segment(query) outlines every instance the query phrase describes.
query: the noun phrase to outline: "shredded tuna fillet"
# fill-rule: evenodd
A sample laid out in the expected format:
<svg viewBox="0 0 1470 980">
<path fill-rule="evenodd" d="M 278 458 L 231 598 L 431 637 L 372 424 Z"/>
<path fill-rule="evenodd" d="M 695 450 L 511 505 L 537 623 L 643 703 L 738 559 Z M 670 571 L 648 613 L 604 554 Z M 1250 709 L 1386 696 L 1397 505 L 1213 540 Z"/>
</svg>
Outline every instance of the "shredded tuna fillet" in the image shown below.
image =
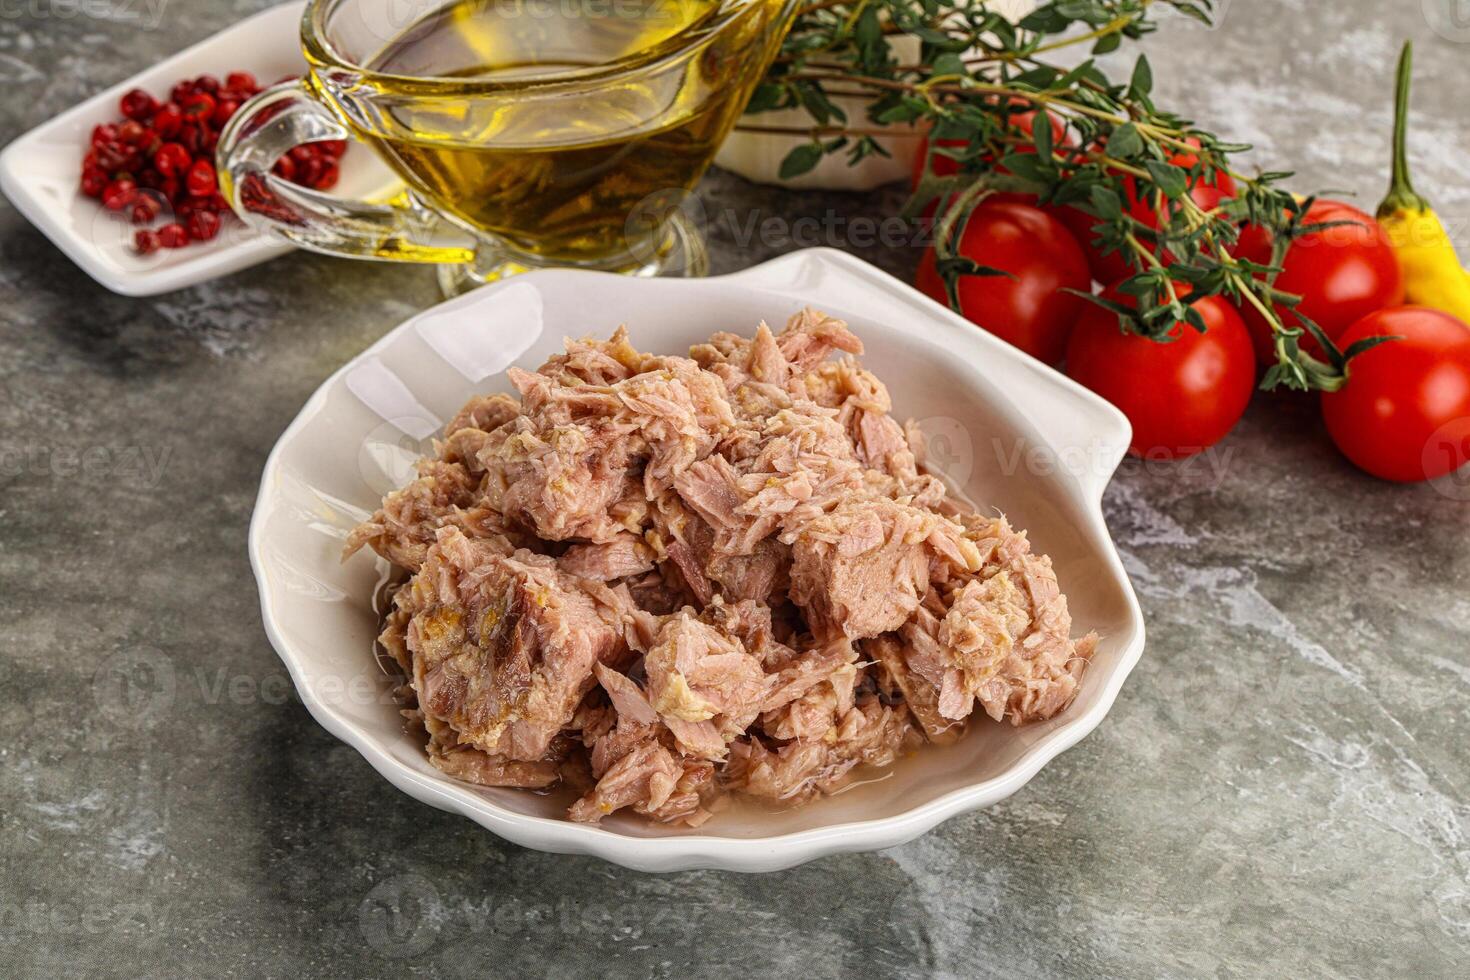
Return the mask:
<svg viewBox="0 0 1470 980">
<path fill-rule="evenodd" d="M 579 702 L 594 683 L 593 664 L 618 657 L 624 647 L 620 632 L 577 581 L 557 571 L 553 560 L 522 551 L 508 558 L 484 542 L 468 539 L 455 528 L 444 528 L 409 587 L 396 594 L 395 601 L 408 614 L 407 645 L 413 659 L 413 685 L 424 713 L 453 727 L 462 742 L 486 752 L 521 761 L 536 761 L 571 719 Z"/>
<path fill-rule="evenodd" d="M 751 795 L 774 800 L 802 802 L 842 787 L 844 777 L 859 764 L 877 767 L 889 766 L 916 738 L 907 713 L 872 700 L 846 711 L 828 736 L 814 740 L 796 739 L 772 748 L 755 738 L 735 744 L 725 776 L 731 787 Z"/>
<path fill-rule="evenodd" d="M 1033 555 L 1024 534 L 1015 533 L 1004 519 L 971 518 L 966 537 L 985 561 L 976 574 L 952 578 L 926 597 L 926 603 L 902 629 L 908 667 L 938 691 L 938 711 L 947 719 L 968 717 L 977 700 L 995 721 L 1008 716 L 1014 725 L 1050 718 L 1071 703 L 1082 672 L 1097 642 L 1094 634 L 1072 641 L 1070 614 L 1048 557 Z"/>
<path fill-rule="evenodd" d="M 473 430 L 489 433 L 517 417 L 521 411 L 520 403 L 509 395 L 497 393 L 473 397 L 446 426 L 445 432 L 451 435 L 466 430 Z"/>
<path fill-rule="evenodd" d="M 564 739 L 558 738 L 541 759 L 530 761 L 513 760 L 503 755 L 487 753 L 461 743 L 453 728 L 441 721 L 419 712 L 429 734 L 428 750 L 431 764 L 451 777 L 479 785 L 505 787 L 542 788 L 552 785 L 560 779 L 568 748 Z"/>
<path fill-rule="evenodd" d="M 655 741 L 649 740 L 639 743 L 615 762 L 599 780 L 591 794 L 578 801 L 570 809 L 571 818 L 578 821 L 595 822 L 623 807 L 636 806 L 644 812 L 650 812 L 662 806 L 671 796 L 682 773 L 682 768 L 675 756 Z"/>
<path fill-rule="evenodd" d="M 723 759 L 728 741 L 743 734 L 759 712 L 769 684 L 761 662 L 745 650 L 739 639 L 707 623 L 701 622 L 685 610 L 667 618 L 643 659 L 651 706 L 687 755 L 714 760 Z"/>
<path fill-rule="evenodd" d="M 884 767 L 924 742 L 947 743 L 991 719 L 1018 725 L 1053 717 L 1072 701 L 1097 640 L 1071 638 L 1071 617 L 1050 562 L 1002 518 L 984 518 L 948 498 L 944 482 L 924 470 L 924 433 L 896 417 L 887 387 L 857 360 L 863 345 L 842 321 L 805 309 L 778 332 L 761 323 L 750 338 L 721 331 L 683 357 L 640 353 L 621 326 L 608 340 L 576 339 L 534 372 L 512 368 L 506 375 L 518 394 L 477 395 L 456 415 L 410 482 L 348 536 L 347 556 L 366 546 L 405 572 L 378 637 L 384 661 L 403 670 L 405 713 L 425 738 L 430 763 L 449 776 L 483 786 L 572 789 L 571 819 L 594 823 L 622 809 L 656 822 L 698 826 L 733 792 L 793 804 L 838 791 L 860 767 Z"/>
<path fill-rule="evenodd" d="M 625 532 L 617 535 L 609 541 L 596 544 L 581 544 L 571 546 L 558 561 L 559 567 L 569 574 L 601 581 L 608 581 L 637 575 L 652 570 L 655 566 L 653 551 L 640 536 Z"/>
<path fill-rule="evenodd" d="M 929 511 L 881 497 L 852 497 L 844 499 L 828 512 L 803 524 L 793 537 L 792 600 L 806 611 L 809 623 L 820 636 L 839 632 L 853 639 L 869 638 L 900 627 L 916 609 L 928 585 L 931 555 L 964 565 L 975 562 L 972 553 L 964 548 L 959 528 Z"/>
<path fill-rule="evenodd" d="M 456 526 L 477 536 L 500 537 L 506 551 L 513 550 L 500 533 L 504 531 L 498 511 L 484 507 L 479 483 L 464 465 L 437 459 L 424 459 L 418 465 L 418 477 L 405 487 L 388 495 L 377 513 L 350 532 L 344 554 L 347 558 L 366 544 L 392 564 L 414 571 L 418 570 L 440 527 Z"/>
<path fill-rule="evenodd" d="M 594 665 L 594 671 L 619 718 L 628 720 L 638 725 L 651 726 L 657 722 L 658 715 L 649 702 L 647 696 L 635 681 L 601 663 Z"/>
<path fill-rule="evenodd" d="M 578 340 L 565 340 L 565 353 L 552 356 L 537 372 L 551 378 L 561 384 L 575 387 L 584 384 L 605 386 L 624 380 L 648 369 L 653 358 L 636 350 L 632 345 L 626 327 L 620 325 L 606 342 L 589 337 Z"/>
<path fill-rule="evenodd" d="M 963 729 L 963 721 L 946 717 L 939 708 L 940 690 L 910 667 L 913 654 L 895 634 L 886 634 L 863 643 L 863 650 L 876 661 L 881 686 L 890 692 L 891 696 L 905 704 L 916 722 L 921 726 L 928 741 L 941 744 L 953 741 Z"/>
</svg>

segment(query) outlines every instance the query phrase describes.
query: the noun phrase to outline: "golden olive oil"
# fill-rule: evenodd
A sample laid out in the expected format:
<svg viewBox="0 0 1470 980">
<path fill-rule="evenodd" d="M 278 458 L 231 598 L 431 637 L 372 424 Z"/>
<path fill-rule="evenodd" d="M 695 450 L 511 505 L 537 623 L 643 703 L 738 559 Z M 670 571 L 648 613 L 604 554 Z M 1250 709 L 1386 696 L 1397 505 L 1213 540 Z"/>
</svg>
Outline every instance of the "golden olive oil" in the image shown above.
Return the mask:
<svg viewBox="0 0 1470 980">
<path fill-rule="evenodd" d="M 490 234 L 541 262 L 606 264 L 647 245 L 628 240 L 628 215 L 654 192 L 692 187 L 712 160 L 769 59 L 790 4 L 776 0 L 501 0 L 461 0 L 415 22 L 386 45 L 367 67 L 383 111 L 350 120 L 419 195 L 471 231 Z"/>
</svg>

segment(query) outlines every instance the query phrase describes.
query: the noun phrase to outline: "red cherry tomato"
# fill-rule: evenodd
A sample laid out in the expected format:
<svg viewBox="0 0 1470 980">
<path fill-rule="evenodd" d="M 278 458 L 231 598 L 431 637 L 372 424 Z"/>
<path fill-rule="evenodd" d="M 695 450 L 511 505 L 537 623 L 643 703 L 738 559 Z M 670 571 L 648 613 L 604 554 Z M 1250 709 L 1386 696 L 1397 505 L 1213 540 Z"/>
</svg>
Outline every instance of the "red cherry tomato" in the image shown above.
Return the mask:
<svg viewBox="0 0 1470 980">
<path fill-rule="evenodd" d="M 1078 320 L 1067 349 L 1067 374 L 1107 399 L 1125 413 L 1134 427 L 1130 452 L 1146 458 L 1185 458 L 1208 448 L 1225 436 L 1244 414 L 1254 388 L 1255 373 L 1250 340 L 1238 313 L 1220 297 L 1211 296 L 1194 303 L 1207 325 L 1204 333 L 1180 323 L 1170 342 L 1158 342 L 1121 329 L 1116 314 L 1090 302 Z M 1132 301 L 1111 289 L 1103 295 L 1132 306 Z"/>
<path fill-rule="evenodd" d="M 1347 328 L 1371 312 L 1403 303 L 1404 295 L 1401 272 L 1386 235 L 1373 217 L 1344 202 L 1318 199 L 1309 208 L 1304 220 L 1308 224 L 1342 221 L 1350 223 L 1303 234 L 1292 241 L 1282 261 L 1282 270 L 1274 284 L 1279 290 L 1303 297 L 1296 309 L 1319 325 L 1335 343 Z M 1267 365 L 1277 361 L 1270 327 L 1254 308 L 1246 305 L 1244 314 L 1260 364 Z M 1308 353 L 1320 354 L 1320 347 L 1309 334 L 1299 342 Z M 1298 325 L 1290 311 L 1277 311 L 1289 327 Z"/>
<path fill-rule="evenodd" d="M 1273 250 L 1274 237 L 1268 229 L 1256 224 L 1245 224 L 1240 229 L 1237 241 L 1229 250 L 1234 257 L 1248 260 L 1260 265 L 1269 265 Z"/>
<path fill-rule="evenodd" d="M 1094 279 L 1105 284 L 1119 281 L 1136 273 L 1122 252 L 1115 250 L 1105 253 L 1094 242 L 1093 226 L 1099 222 L 1096 218 L 1078 209 L 1065 206 L 1056 209 L 1057 215 L 1085 248 Z M 1203 210 L 1212 210 L 1236 195 L 1236 185 L 1228 173 L 1218 172 L 1208 181 L 1195 179 L 1190 185 L 1188 195 Z M 1151 200 L 1138 199 L 1136 181 L 1130 176 L 1124 180 L 1126 195 L 1126 213 L 1149 229 L 1158 229 L 1160 217 Z M 1197 154 L 1181 151 L 1171 156 L 1170 163 L 1187 170 L 1198 162 Z M 1165 254 L 1165 265 L 1172 261 L 1172 256 Z"/>
<path fill-rule="evenodd" d="M 1403 339 L 1386 342 L 1351 359 L 1348 381 L 1340 391 L 1322 394 L 1322 406 L 1328 431 L 1336 445 L 1357 466 L 1382 479 L 1404 482 L 1432 479 L 1456 471 L 1470 459 L 1470 327 L 1447 313 L 1421 306 L 1400 306 L 1372 312 L 1342 332 L 1338 342 L 1344 347 L 1373 336 L 1396 336 Z"/>
<path fill-rule="evenodd" d="M 1088 301 L 1061 289 L 1086 290 L 1090 285 L 1085 254 L 1058 220 L 1028 204 L 986 201 L 970 215 L 956 251 L 980 264 L 1009 272 L 1010 276 L 961 276 L 957 285 L 961 314 L 974 323 L 1045 362 L 1055 363 L 1064 352 L 1067 338 L 1081 306 Z M 941 303 L 948 303 L 943 281 L 936 270 L 934 249 L 930 247 L 921 258 L 915 286 Z"/>
</svg>

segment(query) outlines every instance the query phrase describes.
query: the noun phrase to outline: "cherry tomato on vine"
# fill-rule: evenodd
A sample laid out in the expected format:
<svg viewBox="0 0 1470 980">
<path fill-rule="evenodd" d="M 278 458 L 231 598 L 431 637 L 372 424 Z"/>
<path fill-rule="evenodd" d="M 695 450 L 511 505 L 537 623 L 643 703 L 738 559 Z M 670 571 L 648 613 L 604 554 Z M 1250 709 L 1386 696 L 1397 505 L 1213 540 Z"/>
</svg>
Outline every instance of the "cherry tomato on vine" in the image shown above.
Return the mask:
<svg viewBox="0 0 1470 980">
<path fill-rule="evenodd" d="M 1207 325 L 1204 334 L 1185 324 L 1176 325 L 1169 341 L 1160 342 L 1120 329 L 1116 313 L 1090 302 L 1078 320 L 1067 348 L 1067 374 L 1120 408 L 1134 426 L 1130 452 L 1145 458 L 1184 458 L 1209 448 L 1230 432 L 1246 410 L 1254 388 L 1255 372 L 1250 339 L 1237 311 L 1218 296 L 1208 296 L 1193 303 Z M 1132 300 L 1110 288 L 1102 295 L 1131 306 Z"/>
<path fill-rule="evenodd" d="M 1401 338 L 1380 344 L 1350 359 L 1348 382 L 1336 392 L 1324 393 L 1321 401 L 1326 425 L 1335 444 L 1356 465 L 1379 478 L 1401 482 L 1423 481 L 1451 473 L 1470 461 L 1470 327 L 1448 313 L 1421 306 L 1397 306 L 1370 313 L 1342 332 L 1337 342 L 1344 347 L 1374 336 L 1395 336 Z"/>
<path fill-rule="evenodd" d="M 982 265 L 1006 271 L 1010 276 L 960 276 L 957 286 L 961 314 L 988 331 L 1048 363 L 1056 363 L 1064 351 L 1068 334 L 1086 299 L 1061 290 L 1068 288 L 1086 291 L 1090 284 L 1085 255 L 1080 246 L 1059 221 L 1037 208 L 1020 203 L 986 201 L 971 213 L 957 247 L 957 253 Z M 915 286 L 942 304 L 948 302 L 942 279 L 937 270 L 932 246 L 921 256 Z"/>
<path fill-rule="evenodd" d="M 1336 344 L 1347 328 L 1373 311 L 1403 303 L 1404 295 L 1401 273 L 1388 238 L 1374 218 L 1349 204 L 1331 200 L 1316 200 L 1305 214 L 1304 223 L 1350 222 L 1307 233 L 1294 239 L 1285 253 L 1274 287 L 1303 298 L 1295 309 L 1319 325 Z M 1243 311 L 1260 364 L 1275 364 L 1274 338 L 1264 318 L 1249 305 Z M 1320 355 L 1320 345 L 1308 334 L 1299 343 L 1309 353 Z M 1290 311 L 1277 310 L 1287 327 L 1298 325 Z"/>
<path fill-rule="evenodd" d="M 1099 223 L 1097 219 L 1076 208 L 1065 206 L 1055 209 L 1057 215 L 1086 249 L 1093 278 L 1102 283 L 1115 283 L 1136 273 L 1122 252 L 1115 250 L 1104 253 L 1094 242 L 1093 226 Z M 1209 180 L 1193 179 L 1189 186 L 1188 195 L 1202 210 L 1210 211 L 1236 195 L 1236 184 L 1228 173 L 1218 172 Z M 1126 197 L 1125 210 L 1128 215 L 1149 229 L 1158 229 L 1159 215 L 1151 200 L 1140 199 L 1137 195 L 1137 184 L 1135 178 L 1127 177 L 1124 181 Z M 1198 162 L 1197 154 L 1181 151 L 1171 156 L 1170 163 L 1187 170 Z M 1165 254 L 1164 261 L 1167 265 L 1173 258 Z"/>
</svg>

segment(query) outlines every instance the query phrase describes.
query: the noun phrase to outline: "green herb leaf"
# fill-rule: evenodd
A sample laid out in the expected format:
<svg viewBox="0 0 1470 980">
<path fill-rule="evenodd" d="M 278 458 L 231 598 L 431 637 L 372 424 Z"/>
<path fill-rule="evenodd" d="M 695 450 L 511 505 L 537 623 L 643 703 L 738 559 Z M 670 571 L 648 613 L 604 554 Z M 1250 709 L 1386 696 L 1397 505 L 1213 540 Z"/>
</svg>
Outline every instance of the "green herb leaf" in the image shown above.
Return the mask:
<svg viewBox="0 0 1470 980">
<path fill-rule="evenodd" d="M 846 121 L 846 114 L 831 101 L 821 88 L 809 82 L 801 82 L 793 85 L 792 89 L 798 101 L 819 124 L 826 124 L 834 120 Z"/>
<path fill-rule="evenodd" d="M 1135 64 L 1128 90 L 1130 96 L 1136 98 L 1146 97 L 1150 94 L 1153 83 L 1152 69 L 1145 54 L 1140 54 Z"/>
<path fill-rule="evenodd" d="M 870 5 L 864 8 L 854 28 L 854 38 L 858 44 L 866 48 L 881 42 L 883 38 L 883 30 L 877 6 Z"/>
<path fill-rule="evenodd" d="M 1367 337 L 1355 342 L 1342 351 L 1343 359 L 1347 361 L 1383 343 L 1400 341 L 1406 338 L 1394 335 Z"/>
<path fill-rule="evenodd" d="M 815 168 L 825 154 L 825 150 L 821 144 L 813 142 L 796 146 L 783 159 L 779 169 L 779 177 L 784 180 L 793 178 L 809 172 Z"/>
<path fill-rule="evenodd" d="M 959 53 L 946 52 L 935 57 L 932 64 L 932 74 L 936 76 L 967 75 L 965 64 Z"/>
<path fill-rule="evenodd" d="M 1116 220 L 1122 217 L 1123 213 L 1122 201 L 1118 194 L 1108 186 L 1097 185 L 1090 188 L 1089 199 L 1096 214 L 1105 220 Z"/>
<path fill-rule="evenodd" d="M 786 90 L 783 85 L 766 82 L 757 86 L 746 108 L 747 113 L 757 113 L 767 111 L 781 107 L 786 98 Z"/>
<path fill-rule="evenodd" d="M 889 124 L 899 122 L 909 122 L 922 118 L 924 110 L 905 102 L 890 107 L 880 112 L 873 118 L 875 122 L 882 124 Z"/>
<path fill-rule="evenodd" d="M 1179 12 L 1194 19 L 1207 26 L 1212 26 L 1212 20 L 1210 15 L 1202 5 L 1182 0 L 1176 0 L 1171 5 Z"/>
<path fill-rule="evenodd" d="M 1142 139 L 1135 125 L 1131 122 L 1125 122 L 1114 130 L 1107 142 L 1107 151 L 1109 155 L 1119 158 L 1126 158 L 1134 156 L 1140 152 L 1143 146 Z"/>
<path fill-rule="evenodd" d="M 1188 188 L 1187 173 L 1178 167 L 1171 164 L 1155 160 L 1147 160 L 1145 166 L 1154 181 L 1167 198 L 1174 201 L 1184 195 Z"/>
<path fill-rule="evenodd" d="M 1032 141 L 1036 151 L 1036 156 L 1042 161 L 1051 161 L 1053 152 L 1053 135 L 1049 117 L 1044 114 L 1036 117 L 1032 127 Z"/>
</svg>

